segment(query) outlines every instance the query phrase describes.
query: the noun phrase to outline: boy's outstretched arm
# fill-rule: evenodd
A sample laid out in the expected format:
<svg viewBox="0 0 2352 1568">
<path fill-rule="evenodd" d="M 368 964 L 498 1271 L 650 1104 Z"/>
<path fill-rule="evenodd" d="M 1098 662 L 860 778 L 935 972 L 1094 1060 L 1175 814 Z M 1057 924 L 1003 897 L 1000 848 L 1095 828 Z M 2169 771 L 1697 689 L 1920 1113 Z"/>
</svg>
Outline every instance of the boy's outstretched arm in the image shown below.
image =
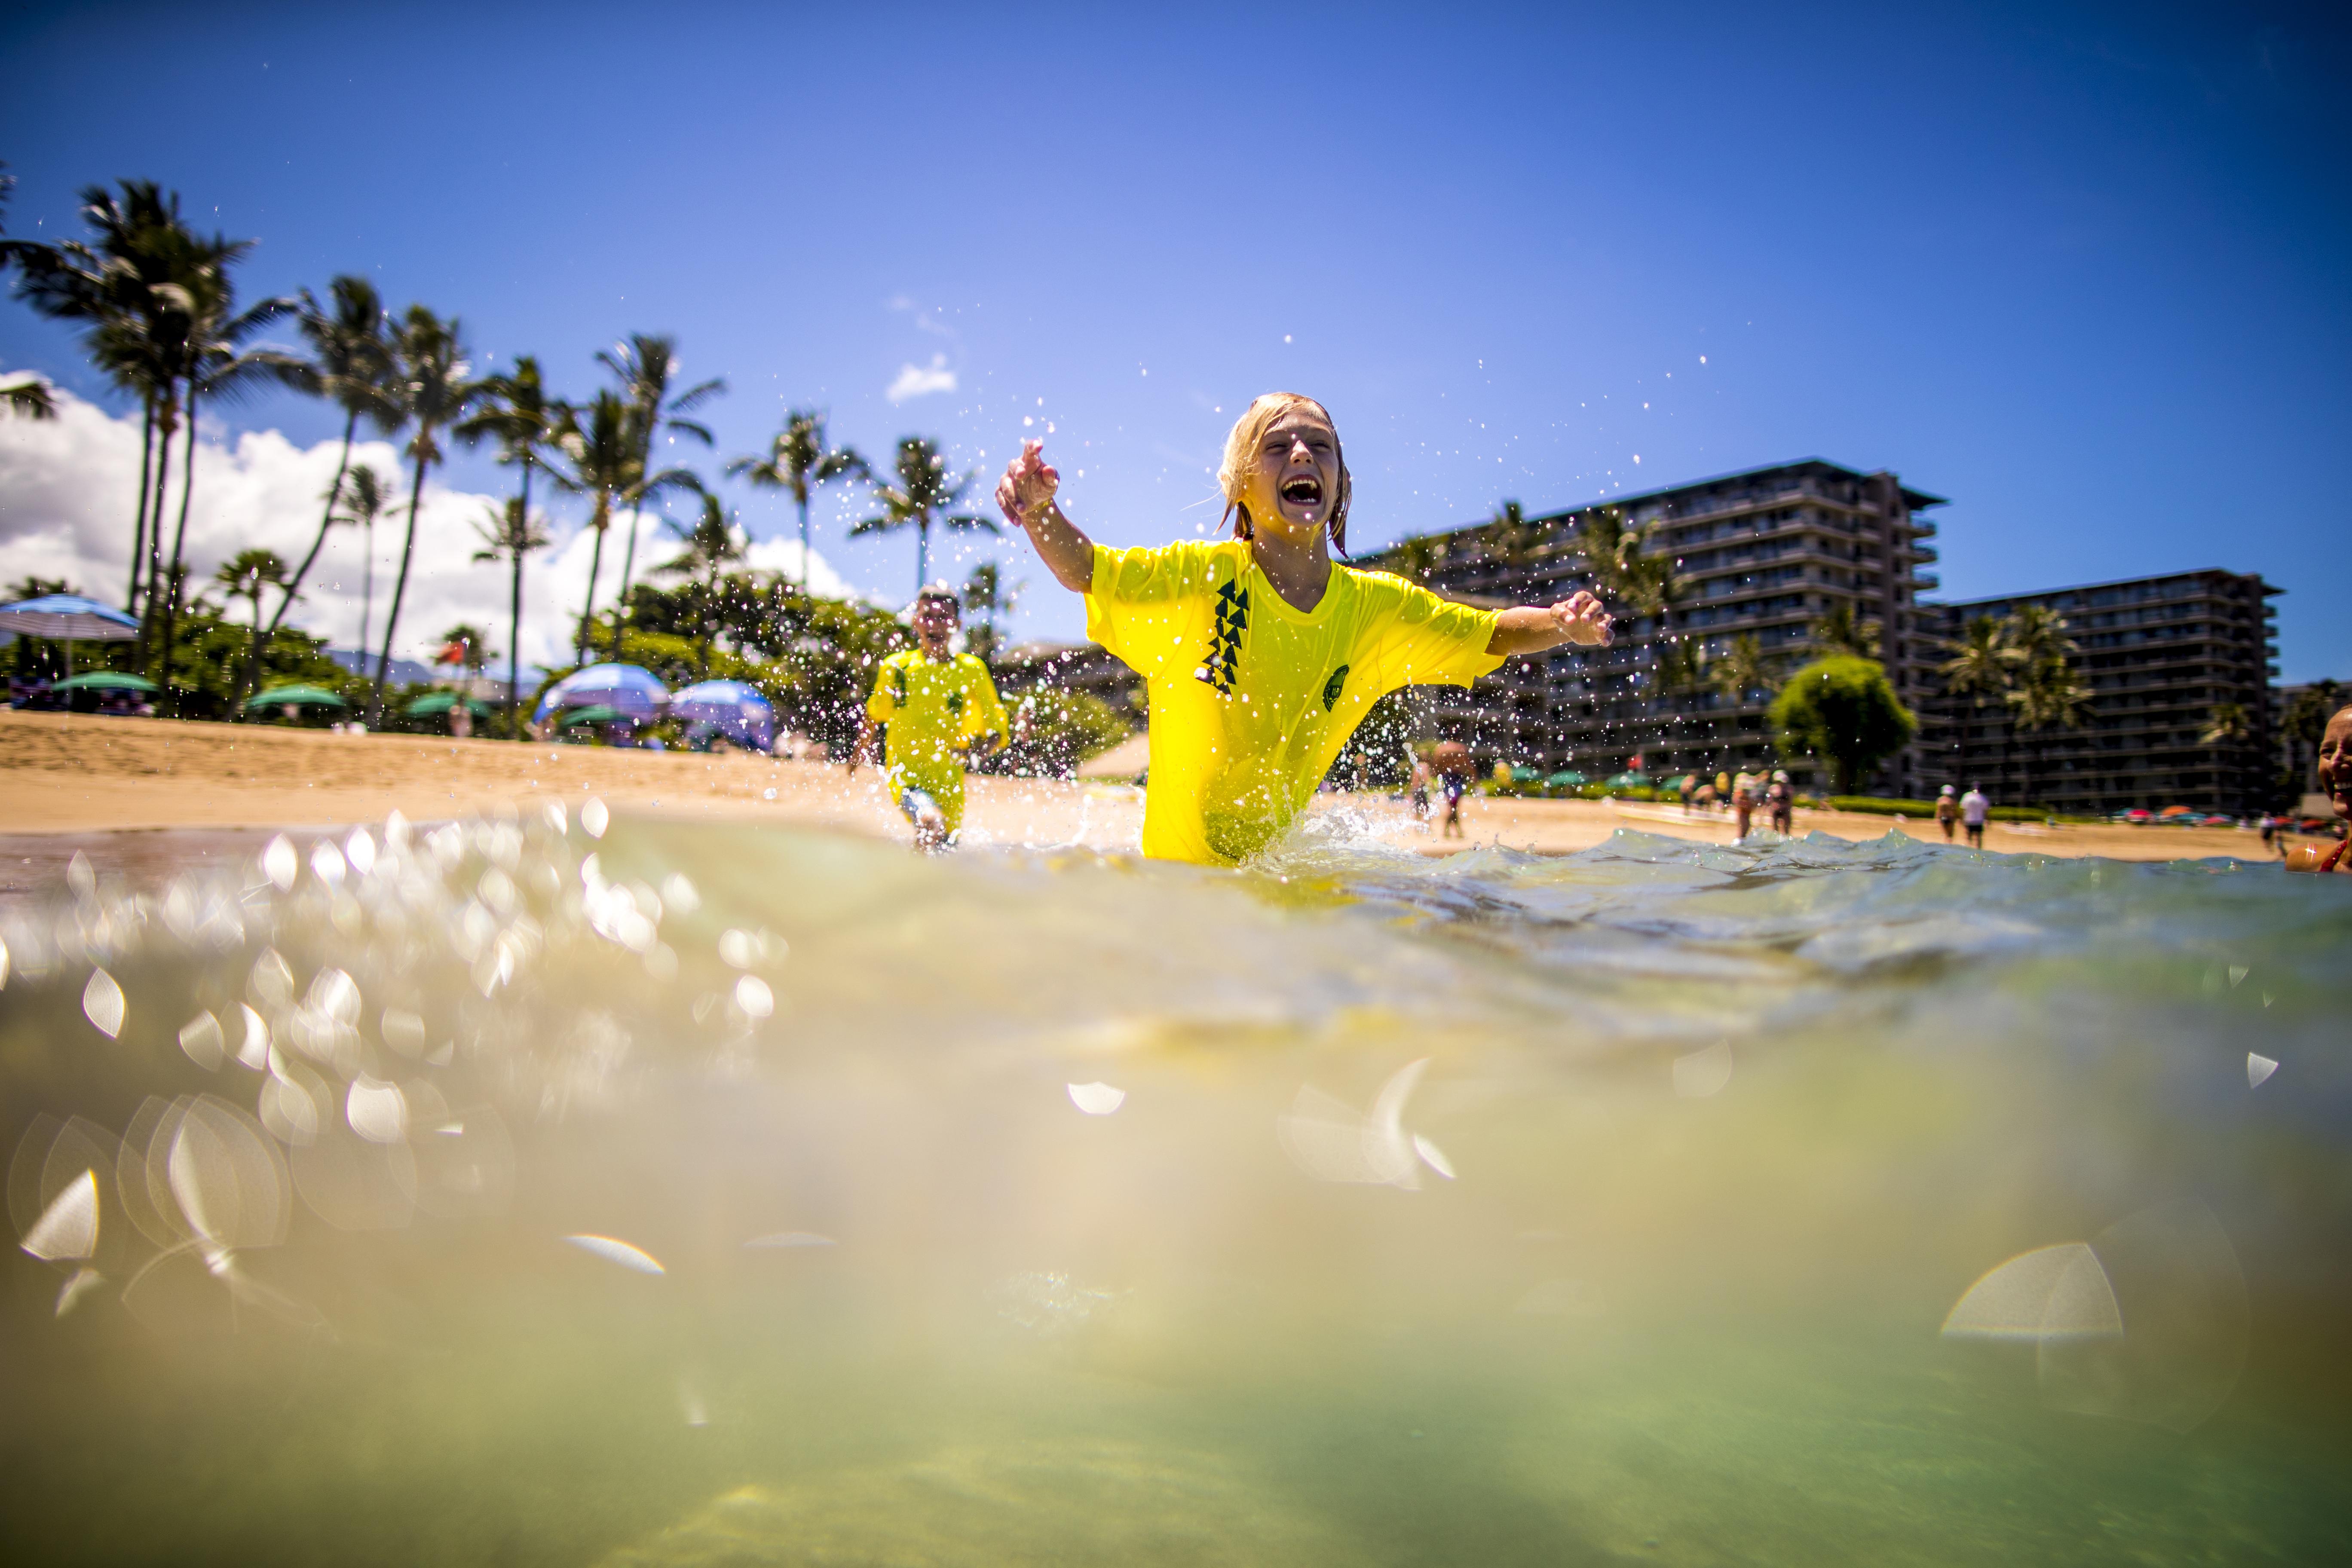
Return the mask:
<svg viewBox="0 0 2352 1568">
<path fill-rule="evenodd" d="M 1020 457 L 1010 463 L 994 494 L 997 503 L 1009 520 L 1022 527 L 1057 582 L 1074 593 L 1089 593 L 1094 580 L 1093 542 L 1063 514 L 1054 501 L 1059 474 L 1042 458 L 1042 441 L 1025 440 Z"/>
<path fill-rule="evenodd" d="M 1566 643 L 1603 647 L 1612 640 L 1612 617 L 1607 613 L 1603 602 L 1589 592 L 1580 591 L 1568 599 L 1548 606 L 1518 606 L 1500 612 L 1486 652 L 1500 658 L 1541 651 Z"/>
</svg>

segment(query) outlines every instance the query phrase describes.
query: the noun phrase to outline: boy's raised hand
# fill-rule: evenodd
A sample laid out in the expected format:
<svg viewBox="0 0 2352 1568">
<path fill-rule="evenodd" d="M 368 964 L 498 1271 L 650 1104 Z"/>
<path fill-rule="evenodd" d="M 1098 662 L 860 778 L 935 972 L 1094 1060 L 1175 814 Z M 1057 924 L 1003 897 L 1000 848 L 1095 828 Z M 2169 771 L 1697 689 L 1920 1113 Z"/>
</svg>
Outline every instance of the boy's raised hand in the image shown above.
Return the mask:
<svg viewBox="0 0 2352 1568">
<path fill-rule="evenodd" d="M 1050 507 L 1058 486 L 1058 473 L 1042 458 L 1042 440 L 1024 440 L 1020 456 L 1010 463 L 995 492 L 995 500 L 1009 520 L 1018 526 L 1037 509 Z"/>
<path fill-rule="evenodd" d="M 1603 602 L 1590 592 L 1580 591 L 1569 599 L 1549 605 L 1549 612 L 1568 641 L 1581 646 L 1607 646 L 1612 639 L 1612 618 L 1606 611 Z"/>
</svg>

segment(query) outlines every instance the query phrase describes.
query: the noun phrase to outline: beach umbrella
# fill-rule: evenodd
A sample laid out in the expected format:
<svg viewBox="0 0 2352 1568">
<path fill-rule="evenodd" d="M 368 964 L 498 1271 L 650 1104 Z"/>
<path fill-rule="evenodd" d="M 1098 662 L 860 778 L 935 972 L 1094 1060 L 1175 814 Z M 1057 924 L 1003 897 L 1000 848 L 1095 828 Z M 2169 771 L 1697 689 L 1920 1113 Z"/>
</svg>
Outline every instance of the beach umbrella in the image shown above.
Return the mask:
<svg viewBox="0 0 2352 1568">
<path fill-rule="evenodd" d="M 614 722 L 625 720 L 628 716 L 610 705 L 598 704 L 580 708 L 565 712 L 557 721 L 557 729 L 565 729 L 585 724 Z"/>
<path fill-rule="evenodd" d="M 139 622 L 133 616 L 99 602 L 79 595 L 57 593 L 0 605 L 0 631 L 66 643 L 68 676 L 72 672 L 74 641 L 128 641 L 138 637 Z"/>
<path fill-rule="evenodd" d="M 58 681 L 50 689 L 54 691 L 89 690 L 121 690 L 151 693 L 160 689 L 154 681 L 134 674 L 100 669 Z"/>
<path fill-rule="evenodd" d="M 668 689 L 656 677 L 642 667 L 628 664 L 604 663 L 584 667 L 553 684 L 541 697 L 533 713 L 534 721 L 544 721 L 551 713 L 593 705 L 608 706 L 617 710 L 618 716 L 644 722 L 657 717 L 669 699 Z"/>
<path fill-rule="evenodd" d="M 698 728 L 705 733 L 720 735 L 746 749 L 764 752 L 771 751 L 774 734 L 774 711 L 772 704 L 757 689 L 741 681 L 719 679 L 702 682 L 678 690 L 670 698 L 669 713 L 688 722 L 690 736 Z"/>
<path fill-rule="evenodd" d="M 1648 775 L 1641 772 L 1628 771 L 1613 776 L 1605 781 L 1608 788 L 1631 788 L 1646 787 L 1650 782 Z"/>
<path fill-rule="evenodd" d="M 248 710 L 281 706 L 311 706 L 348 708 L 346 700 L 333 692 L 313 685 L 295 684 L 268 689 L 246 700 L 242 706 Z"/>
<path fill-rule="evenodd" d="M 417 698 L 404 708 L 404 712 L 408 717 L 425 717 L 446 715 L 455 705 L 457 694 L 451 692 L 435 692 Z M 478 716 L 488 717 L 492 710 L 479 699 L 469 697 L 466 700 L 469 710 Z"/>
<path fill-rule="evenodd" d="M 1549 787 L 1580 787 L 1590 782 L 1586 773 L 1573 770 L 1564 770 L 1550 775 L 1545 782 Z"/>
</svg>

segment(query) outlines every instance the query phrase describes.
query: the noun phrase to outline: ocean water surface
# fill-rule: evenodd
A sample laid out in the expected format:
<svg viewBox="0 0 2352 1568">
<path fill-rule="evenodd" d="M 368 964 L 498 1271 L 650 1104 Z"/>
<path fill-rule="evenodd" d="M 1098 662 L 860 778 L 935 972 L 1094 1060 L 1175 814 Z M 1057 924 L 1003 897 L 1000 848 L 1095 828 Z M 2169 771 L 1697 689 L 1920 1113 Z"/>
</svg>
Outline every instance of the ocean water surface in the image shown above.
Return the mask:
<svg viewBox="0 0 2352 1568">
<path fill-rule="evenodd" d="M 594 809 L 289 837 L 160 887 L 127 888 L 78 862 L 67 885 L 0 918 L 0 1132 L 16 1249 L 0 1292 L 0 1531 L 40 1562 L 594 1563 L 2179 1563 L 2352 1561 L 2351 900 L 2339 883 L 2226 861 L 2132 865 L 1812 838 L 1722 848 L 1633 834 L 1559 859 L 1486 849 L 1430 862 L 1328 816 L 1247 872 L 1203 872 L 1084 849 L 989 849 L 933 860 L 842 836 L 620 820 Z"/>
</svg>

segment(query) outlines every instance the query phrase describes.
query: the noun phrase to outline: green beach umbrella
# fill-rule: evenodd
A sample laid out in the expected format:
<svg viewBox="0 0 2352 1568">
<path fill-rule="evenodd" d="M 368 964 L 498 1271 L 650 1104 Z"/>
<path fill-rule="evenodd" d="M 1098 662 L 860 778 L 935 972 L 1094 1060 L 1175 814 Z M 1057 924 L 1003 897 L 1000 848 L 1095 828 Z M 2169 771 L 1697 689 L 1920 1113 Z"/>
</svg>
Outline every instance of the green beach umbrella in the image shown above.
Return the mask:
<svg viewBox="0 0 2352 1568">
<path fill-rule="evenodd" d="M 79 675 L 58 682 L 50 689 L 54 691 L 88 690 L 121 690 L 152 693 L 159 689 L 155 682 L 143 677 L 125 672 L 100 670 Z"/>
<path fill-rule="evenodd" d="M 266 689 L 247 700 L 242 706 L 249 710 L 288 705 L 345 708 L 349 705 L 341 696 L 319 687 L 306 684 L 294 684 Z"/>
<path fill-rule="evenodd" d="M 1606 781 L 1607 787 L 1615 788 L 1635 788 L 1647 786 L 1650 782 L 1648 775 L 1643 773 L 1629 771 L 1612 777 Z"/>
<path fill-rule="evenodd" d="M 1573 770 L 1565 770 L 1552 774 L 1545 781 L 1549 787 L 1579 787 L 1590 782 L 1586 773 Z"/>
<path fill-rule="evenodd" d="M 421 696 L 407 705 L 404 711 L 408 717 L 425 717 L 446 714 L 455 705 L 457 694 L 450 692 L 438 692 Z M 492 710 L 479 699 L 468 697 L 467 700 L 467 707 L 476 715 L 487 717 Z"/>
<path fill-rule="evenodd" d="M 606 705 L 593 705 L 572 710 L 562 715 L 558 721 L 558 728 L 568 728 L 582 724 L 612 722 L 625 719 L 625 715 L 616 709 Z"/>
</svg>

